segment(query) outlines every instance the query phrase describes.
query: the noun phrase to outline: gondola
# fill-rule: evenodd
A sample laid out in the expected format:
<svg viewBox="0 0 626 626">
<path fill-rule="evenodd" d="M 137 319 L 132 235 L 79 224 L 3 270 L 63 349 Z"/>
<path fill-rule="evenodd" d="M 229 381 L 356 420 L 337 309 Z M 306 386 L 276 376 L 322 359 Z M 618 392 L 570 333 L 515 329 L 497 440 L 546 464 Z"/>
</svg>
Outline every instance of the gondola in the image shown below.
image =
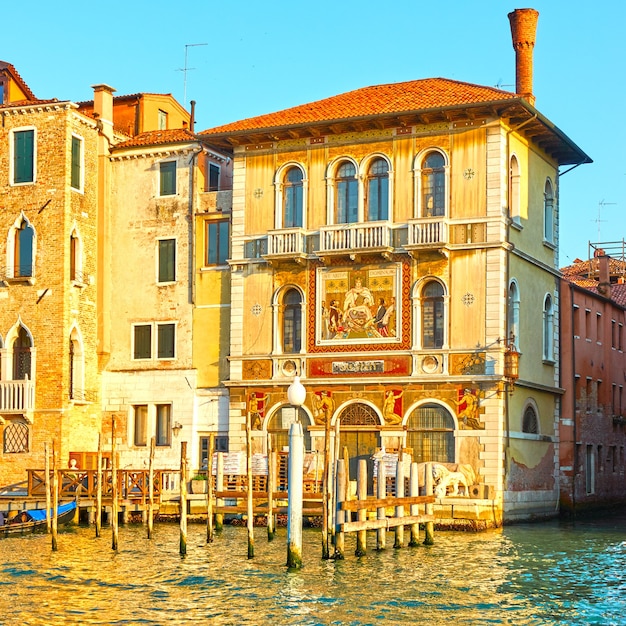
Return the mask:
<svg viewBox="0 0 626 626">
<path fill-rule="evenodd" d="M 18 534 L 26 534 L 46 530 L 46 509 L 23 510 L 15 517 L 11 519 L 4 519 L 3 525 L 0 525 L 0 537 Z M 58 506 L 57 513 L 57 525 L 61 525 L 71 521 L 74 516 L 76 508 L 76 502 L 72 501 Z"/>
</svg>

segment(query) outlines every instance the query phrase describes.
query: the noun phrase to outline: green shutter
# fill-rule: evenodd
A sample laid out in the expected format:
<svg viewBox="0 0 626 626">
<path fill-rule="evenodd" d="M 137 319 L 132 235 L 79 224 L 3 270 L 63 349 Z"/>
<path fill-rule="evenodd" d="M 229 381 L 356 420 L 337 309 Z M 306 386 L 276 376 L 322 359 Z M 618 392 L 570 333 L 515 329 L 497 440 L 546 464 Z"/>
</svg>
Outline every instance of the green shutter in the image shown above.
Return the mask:
<svg viewBox="0 0 626 626">
<path fill-rule="evenodd" d="M 158 282 L 175 282 L 175 239 L 159 240 L 159 271 Z"/>
<path fill-rule="evenodd" d="M 158 324 L 158 351 L 157 358 L 174 358 L 174 346 L 175 328 L 174 324 Z"/>
<path fill-rule="evenodd" d="M 14 133 L 14 183 L 34 182 L 34 130 L 27 130 L 25 131 L 19 131 Z"/>
<path fill-rule="evenodd" d="M 72 137 L 72 143 L 71 147 L 72 151 L 71 156 L 71 187 L 75 189 L 81 189 L 81 140 L 76 137 Z"/>
<path fill-rule="evenodd" d="M 163 196 L 176 194 L 176 161 L 168 161 L 160 164 L 160 195 Z"/>
</svg>

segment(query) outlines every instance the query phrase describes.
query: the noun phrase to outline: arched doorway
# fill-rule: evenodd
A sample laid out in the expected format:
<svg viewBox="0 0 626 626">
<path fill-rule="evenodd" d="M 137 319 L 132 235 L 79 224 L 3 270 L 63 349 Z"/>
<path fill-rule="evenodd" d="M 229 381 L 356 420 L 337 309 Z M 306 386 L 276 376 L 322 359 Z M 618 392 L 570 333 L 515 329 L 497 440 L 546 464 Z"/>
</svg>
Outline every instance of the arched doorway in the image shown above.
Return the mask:
<svg viewBox="0 0 626 626">
<path fill-rule="evenodd" d="M 302 425 L 304 440 L 304 447 L 305 451 L 311 450 L 311 439 L 308 427 L 310 423 L 309 416 L 303 408 L 298 408 L 298 417 L 295 416 L 295 407 L 285 405 L 273 413 L 270 417 L 267 426 L 267 433 L 272 435 L 272 449 L 279 451 L 287 450 L 289 445 L 289 430 L 292 423 L 297 419 Z"/>
<path fill-rule="evenodd" d="M 455 440 L 454 436 L 455 426 L 453 417 L 443 406 L 432 403 L 419 406 L 413 410 L 407 422 L 407 447 L 413 450 L 413 460 L 417 462 L 425 462 L 436 461 L 444 463 L 450 463 L 455 462 Z"/>
<path fill-rule="evenodd" d="M 349 475 L 351 480 L 355 480 L 357 476 L 359 459 L 367 460 L 368 483 L 368 492 L 372 492 L 373 468 L 374 461 L 372 457 L 380 445 L 380 418 L 374 409 L 368 405 L 361 403 L 353 403 L 344 408 L 338 417 L 340 421 L 340 458 L 343 458 L 343 451 L 346 447 L 349 457 Z"/>
</svg>

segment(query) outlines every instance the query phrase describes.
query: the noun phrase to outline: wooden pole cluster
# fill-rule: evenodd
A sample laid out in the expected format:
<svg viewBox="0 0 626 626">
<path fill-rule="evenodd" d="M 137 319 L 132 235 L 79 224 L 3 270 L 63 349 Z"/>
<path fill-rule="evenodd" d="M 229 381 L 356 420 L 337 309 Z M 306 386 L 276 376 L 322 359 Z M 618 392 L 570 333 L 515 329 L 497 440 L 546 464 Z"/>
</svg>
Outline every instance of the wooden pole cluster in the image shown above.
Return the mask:
<svg viewBox="0 0 626 626">
<path fill-rule="evenodd" d="M 154 436 L 151 439 L 149 461 L 149 473 L 148 477 L 149 483 L 148 503 L 147 526 L 147 534 L 148 540 L 152 538 L 153 531 L 154 511 L 154 461 L 156 441 Z"/>
<path fill-rule="evenodd" d="M 50 473 L 50 464 L 48 444 L 46 441 L 44 445 L 45 465 L 45 482 L 46 504 L 46 523 L 47 533 L 51 533 L 51 496 Z"/>
<path fill-rule="evenodd" d="M 276 487 L 276 463 L 277 459 L 275 451 L 272 448 L 272 439 L 271 434 L 268 433 L 267 437 L 268 453 L 268 478 L 267 482 L 268 500 L 267 527 L 268 537 L 268 541 L 273 541 L 275 533 L 275 525 L 274 506 L 273 493 Z"/>
<path fill-rule="evenodd" d="M 378 469 L 377 498 L 367 498 L 367 467 L 365 459 L 359 461 L 357 481 L 357 500 L 347 500 L 347 479 L 344 459 L 337 460 L 336 505 L 335 559 L 344 559 L 345 532 L 356 532 L 356 556 L 364 556 L 366 552 L 366 530 L 377 530 L 377 549 L 381 550 L 386 548 L 386 529 L 395 528 L 395 548 L 404 547 L 404 525 L 411 527 L 411 539 L 409 546 L 417 545 L 419 534 L 419 524 L 424 523 L 426 531 L 425 545 L 433 544 L 433 531 L 434 525 L 433 506 L 434 498 L 431 465 L 426 465 L 426 495 L 419 496 L 418 466 L 416 462 L 411 465 L 410 496 L 404 497 L 404 476 L 403 463 L 399 460 L 396 466 L 396 496 L 386 496 L 386 481 L 384 464 L 380 461 Z M 346 514 L 350 511 L 355 511 L 357 515 L 356 521 L 350 523 Z M 376 519 L 367 519 L 367 510 L 377 510 Z M 387 507 L 394 507 L 394 517 L 386 517 Z M 419 505 L 424 505 L 424 515 L 419 514 Z M 406 507 L 410 507 L 410 516 L 405 516 Z M 428 480 L 430 470 L 430 483 Z"/>
<path fill-rule="evenodd" d="M 53 440 L 52 453 L 52 465 L 53 469 L 52 484 L 52 502 L 53 506 L 51 527 L 52 539 L 52 551 L 58 551 L 58 542 L 57 538 L 58 522 L 57 516 L 58 512 L 58 498 L 59 494 L 58 483 L 58 468 L 56 448 L 55 442 Z"/>
<path fill-rule="evenodd" d="M 250 425 L 251 417 L 248 412 L 246 422 L 246 456 L 247 478 L 247 523 L 248 545 L 248 559 L 254 558 L 254 523 L 253 498 L 252 459 L 251 461 L 252 454 L 251 423 Z"/>
<path fill-rule="evenodd" d="M 103 460 L 102 453 L 102 436 L 99 432 L 98 439 L 97 461 L 96 484 L 96 500 L 95 523 L 95 527 L 96 537 L 101 537 L 102 510 L 102 487 L 103 477 L 102 464 Z"/>
</svg>

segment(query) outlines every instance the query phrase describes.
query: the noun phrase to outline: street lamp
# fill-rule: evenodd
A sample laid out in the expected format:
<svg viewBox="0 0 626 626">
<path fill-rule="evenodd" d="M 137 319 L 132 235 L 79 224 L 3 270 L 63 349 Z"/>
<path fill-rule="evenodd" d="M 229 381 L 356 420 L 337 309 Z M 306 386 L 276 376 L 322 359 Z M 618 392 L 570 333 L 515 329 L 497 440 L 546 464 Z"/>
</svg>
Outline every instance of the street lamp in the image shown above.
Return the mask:
<svg viewBox="0 0 626 626">
<path fill-rule="evenodd" d="M 287 395 L 289 403 L 299 409 L 304 403 L 306 399 L 306 390 L 300 381 L 300 376 L 295 376 L 294 380 L 287 390 Z"/>
</svg>

